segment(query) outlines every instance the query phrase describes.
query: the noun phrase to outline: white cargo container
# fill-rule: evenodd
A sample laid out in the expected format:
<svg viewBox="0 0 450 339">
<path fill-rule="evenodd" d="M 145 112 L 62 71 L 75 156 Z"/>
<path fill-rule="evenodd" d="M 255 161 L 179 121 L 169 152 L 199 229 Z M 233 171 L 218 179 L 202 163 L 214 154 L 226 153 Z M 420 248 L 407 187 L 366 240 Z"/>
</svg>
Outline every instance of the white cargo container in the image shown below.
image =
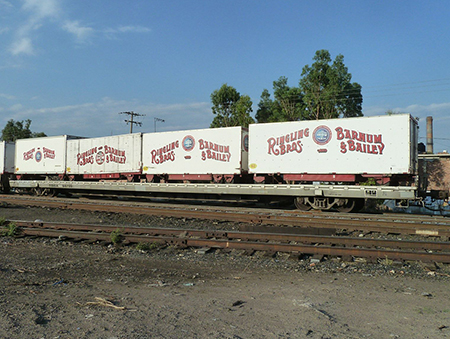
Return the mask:
<svg viewBox="0 0 450 339">
<path fill-rule="evenodd" d="M 3 174 L 14 173 L 14 168 L 15 168 L 14 164 L 15 150 L 15 144 L 11 142 L 7 142 L 3 141 L 4 142 L 0 142 L 0 174 Z"/>
<path fill-rule="evenodd" d="M 40 175 L 64 174 L 66 166 L 66 141 L 73 137 L 65 135 L 60 136 L 44 137 L 38 138 L 22 139 L 16 140 L 15 161 L 15 173 L 19 175 L 31 174 Z"/>
<path fill-rule="evenodd" d="M 177 175 L 199 175 L 224 175 L 239 174 L 248 170 L 248 130 L 241 127 L 229 127 L 227 128 L 203 129 L 157 133 L 149 133 L 143 134 L 143 173 L 150 175 L 160 174 Z"/>
<path fill-rule="evenodd" d="M 306 121 L 258 124 L 251 124 L 249 130 L 250 135 L 249 152 L 249 172 L 269 174 L 279 173 L 298 174 L 397 174 L 415 174 L 417 162 L 417 147 L 418 137 L 417 122 L 408 114 L 397 114 L 399 115 Z"/>
<path fill-rule="evenodd" d="M 141 133 L 130 134 L 104 137 L 73 140 L 67 140 L 67 174 L 72 175 L 94 175 L 118 173 L 135 174 L 141 172 L 141 151 L 142 147 L 141 138 Z"/>
</svg>

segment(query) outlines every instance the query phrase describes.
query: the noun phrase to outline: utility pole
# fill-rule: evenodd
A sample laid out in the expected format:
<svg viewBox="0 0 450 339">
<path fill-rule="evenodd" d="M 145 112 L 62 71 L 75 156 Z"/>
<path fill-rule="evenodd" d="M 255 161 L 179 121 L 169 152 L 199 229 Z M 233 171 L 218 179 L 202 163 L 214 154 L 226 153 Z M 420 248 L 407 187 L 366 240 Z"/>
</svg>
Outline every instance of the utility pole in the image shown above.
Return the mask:
<svg viewBox="0 0 450 339">
<path fill-rule="evenodd" d="M 155 117 L 154 120 L 154 132 L 156 132 L 156 124 L 157 120 L 159 122 L 166 122 L 164 121 L 166 120 L 162 119 Z"/>
<path fill-rule="evenodd" d="M 142 124 L 143 123 L 134 121 L 134 117 L 141 116 L 146 116 L 143 114 L 136 113 L 132 111 L 128 112 L 121 112 L 118 114 L 125 114 L 130 116 L 130 120 L 124 120 L 127 124 L 130 123 L 130 132 L 131 134 L 133 130 L 133 126 L 134 124 L 137 125 L 142 126 Z"/>
</svg>

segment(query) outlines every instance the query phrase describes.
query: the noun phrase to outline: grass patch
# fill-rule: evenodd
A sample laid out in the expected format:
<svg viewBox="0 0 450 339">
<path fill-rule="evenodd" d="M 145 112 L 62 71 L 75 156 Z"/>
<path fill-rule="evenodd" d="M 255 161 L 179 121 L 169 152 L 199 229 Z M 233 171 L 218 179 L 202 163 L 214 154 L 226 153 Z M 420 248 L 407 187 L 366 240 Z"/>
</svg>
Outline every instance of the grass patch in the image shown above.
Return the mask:
<svg viewBox="0 0 450 339">
<path fill-rule="evenodd" d="M 158 249 L 159 245 L 158 243 L 154 242 L 150 243 L 146 242 L 144 243 L 139 243 L 136 245 L 136 249 L 142 251 L 150 251 Z"/>
<path fill-rule="evenodd" d="M 378 262 L 383 265 L 386 266 L 391 266 L 393 264 L 393 260 L 389 259 L 386 255 L 385 259 L 379 259 Z"/>
<path fill-rule="evenodd" d="M 116 231 L 111 232 L 110 237 L 112 243 L 116 245 L 122 243 L 124 239 L 124 237 L 122 233 L 122 230 L 118 229 L 114 230 Z"/>
<path fill-rule="evenodd" d="M 2 233 L 3 236 L 13 237 L 16 236 L 19 232 L 19 230 L 17 226 L 14 222 L 9 222 L 11 223 L 5 224 L 4 222 L 0 224 L 4 226 Z"/>
</svg>

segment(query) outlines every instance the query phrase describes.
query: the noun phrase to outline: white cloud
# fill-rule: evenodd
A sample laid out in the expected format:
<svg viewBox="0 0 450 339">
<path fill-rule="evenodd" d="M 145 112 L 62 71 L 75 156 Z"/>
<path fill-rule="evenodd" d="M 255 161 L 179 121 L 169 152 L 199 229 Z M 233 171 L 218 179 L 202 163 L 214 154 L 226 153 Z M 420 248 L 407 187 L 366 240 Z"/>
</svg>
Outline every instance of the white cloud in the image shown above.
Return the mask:
<svg viewBox="0 0 450 339">
<path fill-rule="evenodd" d="M 0 8 L 2 7 L 13 8 L 14 6 L 8 1 L 4 0 L 0 0 Z"/>
<path fill-rule="evenodd" d="M 54 18 L 58 17 L 60 13 L 59 0 L 25 0 L 22 7 L 22 10 L 30 14 L 26 21 L 19 26 L 16 31 L 14 40 L 9 49 L 10 53 L 16 56 L 21 54 L 30 55 L 35 54 L 32 42 L 32 32 L 40 28 L 44 23 L 45 19 Z"/>
<path fill-rule="evenodd" d="M 22 9 L 32 12 L 33 14 L 31 18 L 33 20 L 38 20 L 47 17 L 53 17 L 57 16 L 60 12 L 59 0 L 25 0 Z"/>
<path fill-rule="evenodd" d="M 14 40 L 10 46 L 9 51 L 13 56 L 24 55 L 31 55 L 35 54 L 34 41 L 34 32 L 38 30 L 42 27 L 49 24 L 55 24 L 62 30 L 71 34 L 75 37 L 77 43 L 87 43 L 96 31 L 94 28 L 82 24 L 80 20 L 74 20 L 64 19 L 64 13 L 62 7 L 62 0 L 23 0 L 22 11 L 29 16 L 15 29 Z M 136 33 L 147 33 L 151 31 L 149 28 L 143 26 L 123 25 L 118 27 L 99 31 L 106 35 L 106 37 L 114 39 L 117 34 Z M 11 3 L 5 0 L 0 0 L 0 7 L 14 7 Z M 0 34 L 8 32 L 10 28 L 0 28 Z"/>
<path fill-rule="evenodd" d="M 158 131 L 168 131 L 207 128 L 212 120 L 212 116 L 209 103 L 203 102 L 172 104 L 164 105 L 165 104 L 142 103 L 135 101 L 116 100 L 112 98 L 106 97 L 97 102 L 75 105 L 44 108 L 31 108 L 18 104 L 5 109 L 0 120 L 0 126 L 5 124 L 9 119 L 20 120 L 31 119 L 33 123 L 32 131 L 42 131 L 49 135 L 59 135 L 66 134 L 93 137 L 127 133 L 129 128 L 124 121 L 124 116 L 118 113 L 126 111 L 133 111 L 145 115 L 138 120 L 142 123 L 142 127 L 135 126 L 135 132 L 153 132 L 154 126 L 154 118 L 157 117 L 166 120 L 158 125 Z"/>
<path fill-rule="evenodd" d="M 13 96 L 8 94 L 0 93 L 0 97 L 6 99 L 10 100 L 14 100 L 16 98 Z"/>
<path fill-rule="evenodd" d="M 9 50 L 13 55 L 25 54 L 29 55 L 33 55 L 34 53 L 34 49 L 30 38 L 26 37 L 22 37 L 15 41 L 14 41 Z"/>
<path fill-rule="evenodd" d="M 77 42 L 86 42 L 87 40 L 94 31 L 92 28 L 80 25 L 79 21 L 67 21 L 63 24 L 62 28 L 68 32 L 74 35 L 75 35 Z"/>
<path fill-rule="evenodd" d="M 147 33 L 151 31 L 149 28 L 141 26 L 121 26 L 117 28 L 118 33 L 119 32 L 126 33 L 130 32 L 135 33 Z"/>
<path fill-rule="evenodd" d="M 23 105 L 19 103 L 19 104 L 12 105 L 9 109 L 10 110 L 14 112 L 21 111 L 23 109 Z"/>
<path fill-rule="evenodd" d="M 433 124 L 435 143 L 435 151 L 441 151 L 444 149 L 450 150 L 450 141 L 448 138 L 448 132 L 450 129 L 450 102 L 445 103 L 434 103 L 427 105 L 422 105 L 416 104 L 403 107 L 386 107 L 374 106 L 365 108 L 363 112 L 365 116 L 384 115 L 387 110 L 390 109 L 395 112 L 402 113 L 408 113 L 415 117 L 419 118 L 419 141 L 424 142 L 426 135 L 426 117 L 431 116 L 433 117 Z"/>
<path fill-rule="evenodd" d="M 151 32 L 151 29 L 143 26 L 120 26 L 116 28 L 108 28 L 104 30 L 103 31 L 106 37 L 113 40 L 113 39 L 117 39 L 117 35 L 121 34 L 134 33 L 147 33 Z"/>
</svg>

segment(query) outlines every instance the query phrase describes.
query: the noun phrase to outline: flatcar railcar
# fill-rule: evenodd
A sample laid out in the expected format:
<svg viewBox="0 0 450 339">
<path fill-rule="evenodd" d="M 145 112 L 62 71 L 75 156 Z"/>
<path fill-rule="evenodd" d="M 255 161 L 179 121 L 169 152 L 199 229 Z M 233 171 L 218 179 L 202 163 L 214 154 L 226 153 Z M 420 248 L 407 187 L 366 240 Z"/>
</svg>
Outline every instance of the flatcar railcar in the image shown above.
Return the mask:
<svg viewBox="0 0 450 339">
<path fill-rule="evenodd" d="M 417 121 L 408 114 L 387 116 L 260 124 L 251 124 L 249 130 L 239 127 L 125 135 L 71 140 L 66 136 L 17 140 L 16 145 L 15 179 L 10 182 L 11 187 L 32 189 L 37 192 L 64 191 L 111 191 L 132 194 L 159 195 L 171 194 L 194 195 L 236 196 L 246 199 L 276 200 L 289 199 L 300 209 L 335 209 L 345 212 L 361 209 L 366 199 L 418 200 L 423 196 L 417 172 L 418 155 L 417 148 L 418 132 Z"/>
</svg>

